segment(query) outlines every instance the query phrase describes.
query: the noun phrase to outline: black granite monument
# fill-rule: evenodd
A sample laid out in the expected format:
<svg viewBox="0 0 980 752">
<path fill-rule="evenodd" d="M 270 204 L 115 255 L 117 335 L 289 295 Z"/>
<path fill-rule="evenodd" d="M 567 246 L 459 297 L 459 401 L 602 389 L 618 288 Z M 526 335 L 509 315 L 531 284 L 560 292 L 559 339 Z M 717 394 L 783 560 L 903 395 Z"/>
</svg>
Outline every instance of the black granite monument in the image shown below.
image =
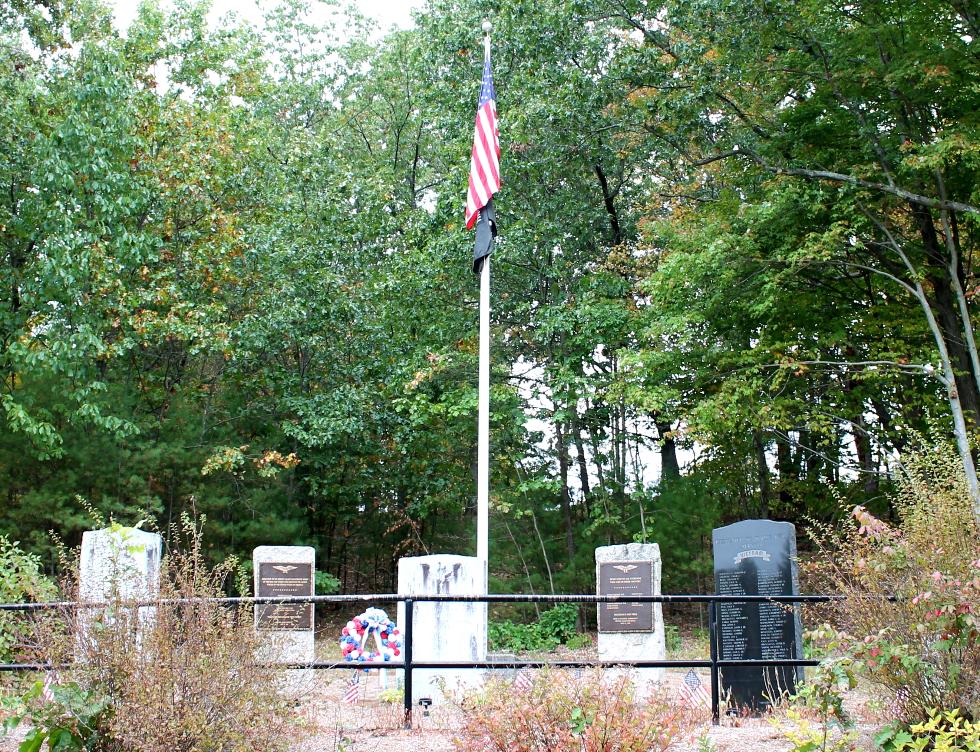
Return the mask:
<svg viewBox="0 0 980 752">
<path fill-rule="evenodd" d="M 795 528 L 791 523 L 763 520 L 747 520 L 713 530 L 713 545 L 716 592 L 720 595 L 751 595 L 774 596 L 799 594 Z M 720 660 L 802 658 L 802 633 L 798 608 L 790 603 L 718 603 L 719 655 Z M 765 710 L 783 692 L 792 693 L 803 676 L 801 667 L 722 667 L 722 694 L 730 692 L 733 705 L 755 711 Z"/>
</svg>

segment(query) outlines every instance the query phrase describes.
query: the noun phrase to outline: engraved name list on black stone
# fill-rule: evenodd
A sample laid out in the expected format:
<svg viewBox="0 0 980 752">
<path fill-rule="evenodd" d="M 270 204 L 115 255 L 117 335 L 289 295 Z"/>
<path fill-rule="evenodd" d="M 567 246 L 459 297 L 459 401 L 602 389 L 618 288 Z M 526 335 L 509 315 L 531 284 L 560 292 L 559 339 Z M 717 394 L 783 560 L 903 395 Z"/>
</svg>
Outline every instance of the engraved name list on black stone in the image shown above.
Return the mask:
<svg viewBox="0 0 980 752">
<path fill-rule="evenodd" d="M 795 528 L 791 523 L 763 520 L 747 520 L 712 531 L 716 592 L 720 595 L 745 595 L 782 596 L 799 594 Z M 718 603 L 719 655 L 722 660 L 765 659 L 794 659 L 802 657 L 802 634 L 798 610 L 789 603 Z M 764 710 L 783 692 L 793 692 L 797 681 L 802 679 L 802 669 L 794 667 L 728 667 L 722 669 L 722 692 L 730 692 L 733 705 L 757 711 Z"/>
<path fill-rule="evenodd" d="M 264 562 L 260 564 L 257 597 L 280 597 L 313 595 L 312 566 L 308 563 L 276 563 Z M 313 604 L 260 604 L 257 609 L 257 625 L 258 629 L 287 631 L 312 629 L 313 617 Z"/>
<path fill-rule="evenodd" d="M 648 561 L 626 561 L 622 562 L 599 562 L 598 595 L 636 595 L 649 596 L 653 594 L 653 563 Z M 600 603 L 598 612 L 599 632 L 646 632 L 653 631 L 654 603 L 623 603 Z"/>
</svg>

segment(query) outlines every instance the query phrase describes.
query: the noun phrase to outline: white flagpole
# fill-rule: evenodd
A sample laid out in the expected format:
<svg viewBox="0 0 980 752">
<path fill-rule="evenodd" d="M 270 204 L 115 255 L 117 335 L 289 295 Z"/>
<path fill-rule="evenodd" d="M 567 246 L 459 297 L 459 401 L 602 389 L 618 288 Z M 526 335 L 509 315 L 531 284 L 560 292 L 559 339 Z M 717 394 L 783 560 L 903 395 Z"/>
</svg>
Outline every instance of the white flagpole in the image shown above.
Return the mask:
<svg viewBox="0 0 980 752">
<path fill-rule="evenodd" d="M 477 557 L 488 563 L 489 484 L 489 407 L 490 373 L 489 332 L 490 325 L 489 308 L 490 286 L 490 256 L 483 258 L 483 268 L 481 273 L 480 296 L 479 386 L 478 417 L 478 479 Z"/>
<path fill-rule="evenodd" d="M 488 255 L 483 260 L 480 285 L 480 309 L 478 408 L 478 462 L 477 485 L 477 557 L 488 565 L 489 483 L 489 412 L 490 390 L 490 259 Z M 489 21 L 485 21 L 482 28 L 485 33 L 484 43 L 485 59 L 490 56 L 490 31 L 492 27 Z"/>
</svg>

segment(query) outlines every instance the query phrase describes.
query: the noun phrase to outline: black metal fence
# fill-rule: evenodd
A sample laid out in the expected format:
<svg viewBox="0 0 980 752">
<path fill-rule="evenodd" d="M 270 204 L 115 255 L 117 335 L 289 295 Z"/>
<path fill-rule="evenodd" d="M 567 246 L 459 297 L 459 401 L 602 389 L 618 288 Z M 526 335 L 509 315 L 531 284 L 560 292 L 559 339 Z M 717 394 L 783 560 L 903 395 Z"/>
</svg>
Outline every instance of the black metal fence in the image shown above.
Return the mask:
<svg viewBox="0 0 980 752">
<path fill-rule="evenodd" d="M 781 603 L 788 604 L 823 603 L 838 599 L 842 596 L 817 595 L 767 596 L 735 595 L 698 595 L 692 594 L 647 596 L 629 595 L 525 595 L 521 594 L 445 595 L 367 594 L 277 597 L 250 597 L 199 599 L 163 599 L 131 603 L 133 607 L 149 607 L 157 605 L 180 605 L 206 602 L 230 606 L 276 604 L 405 603 L 405 624 L 401 626 L 404 637 L 402 660 L 370 663 L 341 661 L 283 664 L 274 664 L 279 668 L 317 670 L 380 668 L 404 670 L 404 724 L 411 729 L 413 705 L 413 669 L 490 670 L 532 668 L 625 668 L 709 668 L 712 723 L 719 724 L 721 699 L 720 670 L 727 667 L 801 667 L 818 665 L 819 661 L 807 659 L 722 659 L 719 654 L 720 623 L 717 612 L 718 603 Z M 579 604 L 624 603 L 708 604 L 709 655 L 706 659 L 601 661 L 531 660 L 466 662 L 462 661 L 417 661 L 413 654 L 413 623 L 417 603 L 575 603 Z M 108 604 L 63 601 L 38 603 L 1 603 L 0 611 L 28 611 L 100 608 Z M 46 663 L 0 664 L 0 671 L 41 671 L 59 668 Z"/>
</svg>

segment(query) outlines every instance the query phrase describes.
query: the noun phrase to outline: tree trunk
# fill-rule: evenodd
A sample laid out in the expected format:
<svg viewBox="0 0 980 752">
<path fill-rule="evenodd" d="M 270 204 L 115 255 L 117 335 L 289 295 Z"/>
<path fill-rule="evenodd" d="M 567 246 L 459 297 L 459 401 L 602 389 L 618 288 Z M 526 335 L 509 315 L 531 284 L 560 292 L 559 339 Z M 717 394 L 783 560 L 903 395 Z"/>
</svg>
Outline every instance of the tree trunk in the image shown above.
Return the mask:
<svg viewBox="0 0 980 752">
<path fill-rule="evenodd" d="M 568 453 L 568 448 L 565 438 L 566 434 L 560 421 L 556 421 L 555 426 L 560 479 L 561 485 L 560 500 L 565 527 L 566 551 L 568 559 L 567 566 L 571 569 L 575 556 L 575 544 L 574 527 L 568 483 L 569 462 Z"/>
<path fill-rule="evenodd" d="M 778 496 L 781 506 L 789 506 L 792 502 L 792 494 L 790 490 L 790 482 L 799 480 L 792 458 L 792 451 L 789 440 L 781 435 L 777 435 L 776 439 L 777 461 L 777 468 L 779 476 L 779 485 Z"/>
<path fill-rule="evenodd" d="M 931 295 L 927 296 L 942 334 L 952 369 L 956 389 L 968 432 L 980 428 L 980 391 L 977 386 L 978 375 L 974 373 L 972 360 L 964 336 L 965 327 L 972 327 L 970 323 L 962 321 L 959 312 L 960 308 L 955 297 L 946 251 L 940 244 L 931 213 L 924 207 L 913 205 L 913 210 L 928 260 L 926 277 L 931 289 Z M 954 273 L 961 275 L 963 270 L 957 269 Z"/>
<path fill-rule="evenodd" d="M 753 441 L 756 456 L 759 490 L 759 516 L 763 519 L 768 519 L 772 498 L 769 469 L 766 456 L 765 445 L 761 431 L 753 429 Z"/>
<path fill-rule="evenodd" d="M 581 433 L 581 427 L 577 410 L 577 405 L 571 410 L 571 431 L 577 454 L 576 460 L 578 468 L 579 476 L 586 512 L 589 512 L 589 502 L 591 494 L 591 487 L 589 478 L 587 460 L 585 455 L 584 446 Z"/>
<path fill-rule="evenodd" d="M 669 482 L 680 477 L 680 473 L 675 440 L 672 435 L 670 422 L 659 421 L 655 420 L 655 427 L 657 428 L 661 441 L 660 453 L 661 455 L 661 482 L 665 481 Z"/>
</svg>

